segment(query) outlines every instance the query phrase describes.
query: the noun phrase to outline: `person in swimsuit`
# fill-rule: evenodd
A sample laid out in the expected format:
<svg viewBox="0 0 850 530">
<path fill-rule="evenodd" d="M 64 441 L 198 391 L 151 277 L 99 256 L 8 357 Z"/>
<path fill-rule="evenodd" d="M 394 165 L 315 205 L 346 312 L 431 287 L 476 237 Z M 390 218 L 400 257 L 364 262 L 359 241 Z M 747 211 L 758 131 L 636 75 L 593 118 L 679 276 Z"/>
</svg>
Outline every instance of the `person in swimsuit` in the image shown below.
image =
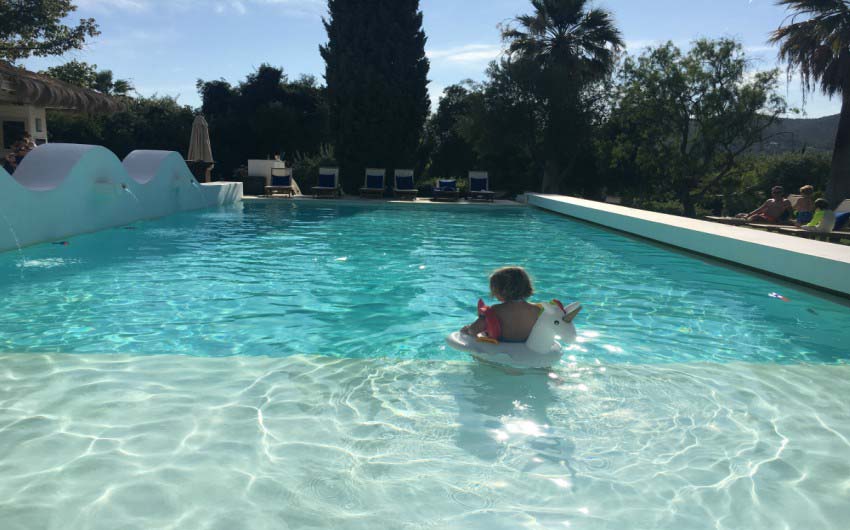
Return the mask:
<svg viewBox="0 0 850 530">
<path fill-rule="evenodd" d="M 525 301 L 534 294 L 531 278 L 522 267 L 505 267 L 494 272 L 490 278 L 490 288 L 492 296 L 498 299 L 502 303 L 489 307 L 487 315 L 495 315 L 498 319 L 501 326 L 501 337 L 489 337 L 504 342 L 516 342 L 521 343 L 527 340 L 539 317 L 541 312 L 540 306 L 532 304 Z M 487 331 L 487 319 L 485 315 L 481 315 L 475 322 L 463 328 L 460 332 L 476 336 Z"/>
<path fill-rule="evenodd" d="M 796 214 L 795 223 L 798 227 L 808 224 L 813 218 L 815 206 L 813 197 L 814 187 L 810 185 L 807 185 L 800 188 L 800 193 L 802 197 L 798 200 L 795 206 Z"/>
<path fill-rule="evenodd" d="M 774 186 L 771 191 L 771 198 L 766 201 L 761 207 L 751 213 L 741 215 L 746 217 L 748 222 L 761 222 L 773 224 L 777 224 L 785 222 L 790 216 L 793 209 L 789 200 L 784 197 L 784 188 L 781 186 Z"/>
<path fill-rule="evenodd" d="M 17 167 L 17 161 L 15 155 L 12 153 L 8 153 L 2 161 L 2 166 L 11 176 L 14 172 Z"/>
<path fill-rule="evenodd" d="M 830 203 L 824 199 L 819 199 L 815 201 L 815 212 L 813 218 L 810 223 L 801 227 L 805 230 L 822 233 L 827 233 L 832 232 L 836 223 L 836 215 L 834 211 L 830 209 Z"/>
</svg>

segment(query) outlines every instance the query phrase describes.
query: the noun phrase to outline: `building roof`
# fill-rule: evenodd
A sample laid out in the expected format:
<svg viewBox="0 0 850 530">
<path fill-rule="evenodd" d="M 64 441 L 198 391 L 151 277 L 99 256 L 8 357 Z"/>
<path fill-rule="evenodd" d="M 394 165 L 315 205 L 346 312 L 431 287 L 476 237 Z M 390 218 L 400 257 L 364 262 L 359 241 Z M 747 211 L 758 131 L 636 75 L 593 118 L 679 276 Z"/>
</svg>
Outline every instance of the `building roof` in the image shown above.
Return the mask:
<svg viewBox="0 0 850 530">
<path fill-rule="evenodd" d="M 27 104 L 36 106 L 80 111 L 90 113 L 111 113 L 125 109 L 124 103 L 117 99 L 92 90 L 80 87 L 43 75 L 32 72 L 0 61 L 0 102 L 19 104 Z"/>
</svg>

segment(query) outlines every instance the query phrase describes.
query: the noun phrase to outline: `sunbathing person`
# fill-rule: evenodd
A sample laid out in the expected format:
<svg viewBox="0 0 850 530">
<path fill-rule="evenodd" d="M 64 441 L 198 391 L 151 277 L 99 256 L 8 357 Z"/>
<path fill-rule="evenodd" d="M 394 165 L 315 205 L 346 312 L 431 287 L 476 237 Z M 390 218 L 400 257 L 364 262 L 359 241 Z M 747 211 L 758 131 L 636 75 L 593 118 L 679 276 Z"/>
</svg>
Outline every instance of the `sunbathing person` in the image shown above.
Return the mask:
<svg viewBox="0 0 850 530">
<path fill-rule="evenodd" d="M 795 206 L 796 212 L 795 224 L 799 227 L 808 224 L 813 218 L 815 206 L 813 197 L 814 191 L 814 187 L 810 185 L 807 185 L 800 188 L 800 193 L 802 197 L 798 200 Z"/>
<path fill-rule="evenodd" d="M 781 186 L 775 186 L 771 191 L 771 198 L 766 201 L 760 208 L 748 214 L 739 214 L 739 217 L 745 217 L 748 222 L 761 222 L 773 224 L 779 224 L 785 222 L 789 219 L 793 209 L 789 200 L 784 197 L 784 188 Z"/>
<path fill-rule="evenodd" d="M 829 202 L 824 199 L 819 199 L 815 201 L 815 212 L 813 218 L 810 223 L 801 227 L 805 230 L 822 233 L 827 233 L 832 232 L 836 222 L 836 214 L 830 207 Z"/>
<path fill-rule="evenodd" d="M 12 153 L 8 153 L 2 160 L 2 166 L 5 171 L 10 174 L 13 174 L 17 166 L 16 156 Z"/>
</svg>

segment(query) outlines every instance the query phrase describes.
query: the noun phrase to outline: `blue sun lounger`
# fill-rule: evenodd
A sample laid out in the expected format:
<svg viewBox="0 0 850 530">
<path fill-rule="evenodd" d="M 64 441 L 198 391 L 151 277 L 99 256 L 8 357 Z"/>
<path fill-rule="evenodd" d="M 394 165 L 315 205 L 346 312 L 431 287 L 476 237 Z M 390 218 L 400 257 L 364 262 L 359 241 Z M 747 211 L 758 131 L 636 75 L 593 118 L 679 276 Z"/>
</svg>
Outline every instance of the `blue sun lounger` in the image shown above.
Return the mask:
<svg viewBox="0 0 850 530">
<path fill-rule="evenodd" d="M 442 200 L 457 201 L 459 198 L 459 191 L 457 185 L 457 181 L 454 179 L 438 179 L 438 186 L 433 188 L 433 200 L 437 201 Z"/>
<path fill-rule="evenodd" d="M 333 198 L 339 197 L 341 194 L 341 189 L 339 185 L 339 168 L 320 168 L 317 183 L 317 185 L 312 188 L 315 199 L 321 196 L 327 196 Z"/>
<path fill-rule="evenodd" d="M 415 186 L 413 170 L 395 170 L 394 175 L 394 196 L 405 199 L 415 200 L 418 193 L 418 189 Z"/>
<path fill-rule="evenodd" d="M 276 193 L 280 193 L 292 197 L 294 191 L 292 183 L 292 168 L 272 168 L 270 171 L 270 176 L 265 187 L 265 193 L 267 197 L 272 197 Z"/>
<path fill-rule="evenodd" d="M 365 172 L 365 178 L 364 185 L 360 190 L 361 197 L 367 197 L 382 198 L 385 191 L 385 185 L 386 169 L 367 168 Z"/>
<path fill-rule="evenodd" d="M 495 193 L 489 189 L 489 176 L 487 172 L 483 171 L 469 171 L 469 191 L 468 196 L 469 200 L 479 200 L 493 202 L 495 197 Z"/>
</svg>

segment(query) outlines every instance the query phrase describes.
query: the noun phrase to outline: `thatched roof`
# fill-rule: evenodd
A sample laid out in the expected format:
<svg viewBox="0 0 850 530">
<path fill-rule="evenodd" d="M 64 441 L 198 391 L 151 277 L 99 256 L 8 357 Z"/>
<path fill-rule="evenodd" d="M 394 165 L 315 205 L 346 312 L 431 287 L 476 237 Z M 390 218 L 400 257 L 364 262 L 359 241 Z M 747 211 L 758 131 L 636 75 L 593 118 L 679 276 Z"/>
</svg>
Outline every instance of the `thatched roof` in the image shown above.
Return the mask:
<svg viewBox="0 0 850 530">
<path fill-rule="evenodd" d="M 98 92 L 80 87 L 43 75 L 12 66 L 0 60 L 0 102 L 9 102 L 17 104 L 27 104 L 44 107 L 74 110 L 90 113 L 112 113 L 125 109 L 124 103 L 117 99 Z"/>
</svg>

